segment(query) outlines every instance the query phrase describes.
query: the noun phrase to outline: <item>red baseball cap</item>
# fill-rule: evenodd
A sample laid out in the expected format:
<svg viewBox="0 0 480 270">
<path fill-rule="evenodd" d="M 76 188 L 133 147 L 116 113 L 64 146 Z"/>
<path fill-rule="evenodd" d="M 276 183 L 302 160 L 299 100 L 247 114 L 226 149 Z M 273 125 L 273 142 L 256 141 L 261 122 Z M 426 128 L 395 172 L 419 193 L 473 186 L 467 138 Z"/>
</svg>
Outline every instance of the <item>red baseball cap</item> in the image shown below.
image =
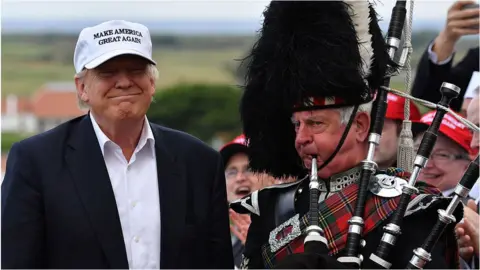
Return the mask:
<svg viewBox="0 0 480 270">
<path fill-rule="evenodd" d="M 449 113 L 445 114 L 440 126 L 439 130 L 441 133 L 455 142 L 469 153 L 473 152 L 470 146 L 473 135 L 466 125 L 457 120 L 454 116 Z M 426 131 L 433 121 L 436 112 L 435 110 L 427 113 L 418 121 L 412 124 L 412 130 L 415 135 L 421 132 Z"/>
<path fill-rule="evenodd" d="M 248 155 L 249 154 L 248 149 L 247 143 L 244 134 L 241 134 L 235 138 L 230 142 L 224 145 L 219 151 L 222 157 L 223 162 L 225 167 L 226 166 L 230 158 L 234 155 L 238 153 L 244 153 Z"/>
<path fill-rule="evenodd" d="M 396 120 L 404 120 L 404 108 L 406 99 L 403 97 L 392 93 L 388 93 L 387 98 L 387 104 L 388 104 L 386 113 L 386 117 L 387 119 Z M 416 105 L 410 100 L 410 120 L 412 121 L 416 121 L 420 119 L 421 115 Z"/>
</svg>

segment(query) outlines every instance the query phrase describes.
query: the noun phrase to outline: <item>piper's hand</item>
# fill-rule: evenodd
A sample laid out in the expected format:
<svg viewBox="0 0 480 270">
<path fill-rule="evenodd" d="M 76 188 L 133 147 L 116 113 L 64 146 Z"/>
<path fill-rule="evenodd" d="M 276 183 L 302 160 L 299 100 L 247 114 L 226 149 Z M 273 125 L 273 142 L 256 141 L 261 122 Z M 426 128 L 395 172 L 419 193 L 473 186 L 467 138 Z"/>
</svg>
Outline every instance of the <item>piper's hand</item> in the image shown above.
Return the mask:
<svg viewBox="0 0 480 270">
<path fill-rule="evenodd" d="M 479 34 L 479 30 L 478 27 L 479 23 L 480 9 L 471 9 L 473 8 L 464 9 L 464 6 L 470 4 L 475 4 L 475 1 L 456 1 L 449 9 L 447 15 L 447 19 L 445 28 L 440 33 L 434 41 L 433 51 L 437 54 L 438 60 L 440 62 L 448 58 L 453 52 L 455 44 L 462 36 Z"/>
<path fill-rule="evenodd" d="M 239 214 L 234 211 L 231 208 L 229 211 L 230 217 L 231 222 L 232 221 L 233 225 L 230 225 L 230 229 L 233 234 L 243 243 L 241 244 L 245 244 L 247 237 L 248 231 L 251 221 L 250 216 L 248 215 L 243 214 Z"/>
<path fill-rule="evenodd" d="M 458 239 L 458 244 L 460 248 L 460 255 L 464 260 L 469 261 L 474 254 L 479 255 L 479 221 L 480 217 L 477 213 L 477 208 L 473 200 L 469 200 L 468 204 L 464 209 L 464 217 L 463 222 L 458 224 L 456 228 L 456 232 Z"/>
</svg>

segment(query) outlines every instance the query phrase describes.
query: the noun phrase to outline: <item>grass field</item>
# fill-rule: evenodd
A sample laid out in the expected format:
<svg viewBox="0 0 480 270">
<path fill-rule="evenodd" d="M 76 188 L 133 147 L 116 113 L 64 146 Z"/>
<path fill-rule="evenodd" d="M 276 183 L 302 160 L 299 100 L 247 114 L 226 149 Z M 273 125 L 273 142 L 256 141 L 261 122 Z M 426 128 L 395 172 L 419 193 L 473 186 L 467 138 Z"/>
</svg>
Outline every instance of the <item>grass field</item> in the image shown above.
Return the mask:
<svg viewBox="0 0 480 270">
<path fill-rule="evenodd" d="M 161 89 L 180 82 L 193 82 L 237 84 L 235 74 L 231 71 L 240 63 L 234 59 L 240 59 L 251 45 L 253 41 L 252 37 L 216 37 L 154 37 L 154 58 L 158 63 L 160 78 L 157 88 Z M 73 81 L 74 70 L 73 65 L 73 52 L 76 40 L 76 36 L 16 36 L 2 36 L 2 96 L 12 93 L 20 95 L 30 95 L 44 84 L 53 81 Z M 412 66 L 414 69 L 425 46 L 416 46 L 412 58 Z M 399 76 L 392 79 L 392 87 L 401 90 L 405 90 L 403 76 Z M 464 51 L 459 51 L 456 57 L 457 61 L 463 56 Z M 161 41 L 156 42 L 155 38 Z M 162 40 L 166 44 L 161 44 Z"/>
<path fill-rule="evenodd" d="M 73 80 L 74 71 L 72 55 L 74 47 L 68 48 L 64 47 L 59 49 L 72 51 L 69 55 L 60 61 L 54 57 L 45 57 L 45 55 L 54 54 L 55 48 L 44 45 L 18 41 L 2 42 L 2 95 L 13 93 L 21 95 L 30 95 L 45 83 L 53 81 L 68 81 Z M 239 48 L 229 48 L 218 50 L 206 50 L 186 49 L 178 50 L 171 48 L 166 48 L 154 50 L 154 58 L 157 62 L 160 73 L 160 79 L 158 83 L 158 88 L 163 88 L 179 82 L 205 82 L 235 84 L 235 75 L 226 67 L 236 65 L 233 59 L 241 57 L 243 50 Z M 67 62 L 68 57 L 71 61 Z"/>
</svg>

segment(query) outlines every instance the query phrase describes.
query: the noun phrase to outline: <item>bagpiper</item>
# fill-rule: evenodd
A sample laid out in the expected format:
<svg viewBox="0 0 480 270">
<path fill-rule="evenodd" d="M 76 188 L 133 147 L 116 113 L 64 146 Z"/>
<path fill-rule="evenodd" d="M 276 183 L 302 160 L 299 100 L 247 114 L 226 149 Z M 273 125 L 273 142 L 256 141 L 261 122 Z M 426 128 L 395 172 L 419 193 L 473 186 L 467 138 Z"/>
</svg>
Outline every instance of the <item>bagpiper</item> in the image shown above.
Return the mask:
<svg viewBox="0 0 480 270">
<path fill-rule="evenodd" d="M 364 263 L 371 258 L 386 268 L 405 268 L 412 257 L 413 250 L 422 245 L 437 220 L 437 210 L 445 208 L 449 201 L 435 188 L 423 183 L 417 183 L 418 192 L 412 195 L 405 212 L 401 232 L 387 258 L 373 257 L 384 234 L 384 228 L 389 222 L 399 203 L 402 187 L 406 185 L 409 173 L 396 167 L 372 173 L 364 200 L 365 204 L 361 222 L 362 227 L 358 258 L 350 259 L 345 253 L 349 231 L 356 204 L 360 197 L 359 181 L 368 151 L 369 130 L 372 120 L 372 105 L 388 71 L 387 66 L 394 67 L 388 54 L 386 43 L 379 27 L 375 11 L 368 0 L 354 1 L 272 1 L 264 13 L 264 21 L 258 40 L 249 54 L 245 90 L 240 107 L 244 133 L 249 145 L 251 170 L 279 177 L 298 177 L 296 182 L 266 187 L 230 204 L 235 212 L 251 215 L 251 222 L 245 246 L 241 268 L 348 268 L 352 261 L 366 268 Z M 425 268 L 458 268 L 458 249 L 452 223 L 445 230 L 431 253 L 431 260 Z M 313 255 L 304 253 L 308 237 L 325 243 L 326 249 L 314 249 Z M 455 212 L 458 222 L 461 218 L 462 210 L 459 206 Z M 311 190 L 318 190 L 316 199 L 312 201 Z M 322 232 L 310 237 L 309 230 Z M 317 206 L 318 213 L 310 211 Z"/>
</svg>

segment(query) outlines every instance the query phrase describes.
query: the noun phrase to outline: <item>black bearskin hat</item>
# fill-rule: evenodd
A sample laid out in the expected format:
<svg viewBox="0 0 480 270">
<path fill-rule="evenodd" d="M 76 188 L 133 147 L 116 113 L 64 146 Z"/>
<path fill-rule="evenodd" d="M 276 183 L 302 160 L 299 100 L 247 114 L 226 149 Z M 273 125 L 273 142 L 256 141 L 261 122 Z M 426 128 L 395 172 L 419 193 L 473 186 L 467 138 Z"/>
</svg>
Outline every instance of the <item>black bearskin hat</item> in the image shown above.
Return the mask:
<svg viewBox="0 0 480 270">
<path fill-rule="evenodd" d="M 376 90 L 382 85 L 389 59 L 384 38 L 379 27 L 375 10 L 367 0 L 353 1 L 272 1 L 264 13 L 264 20 L 259 38 L 244 63 L 248 63 L 245 90 L 241 101 L 240 110 L 244 131 L 251 153 L 250 167 L 255 171 L 268 173 L 275 177 L 290 176 L 301 176 L 305 169 L 295 149 L 295 132 L 291 119 L 293 111 L 343 107 L 358 105 L 372 101 Z"/>
</svg>

